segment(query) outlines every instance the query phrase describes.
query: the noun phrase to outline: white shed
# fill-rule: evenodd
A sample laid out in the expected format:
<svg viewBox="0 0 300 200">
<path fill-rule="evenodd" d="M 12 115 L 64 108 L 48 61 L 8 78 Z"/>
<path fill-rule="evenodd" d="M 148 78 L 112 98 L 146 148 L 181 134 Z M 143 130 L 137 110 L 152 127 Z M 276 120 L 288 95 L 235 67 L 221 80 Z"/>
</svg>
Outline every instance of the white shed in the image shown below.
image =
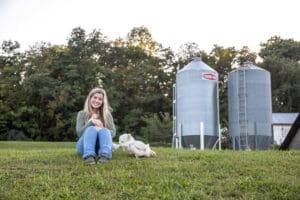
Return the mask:
<svg viewBox="0 0 300 200">
<path fill-rule="evenodd" d="M 298 115 L 292 126 L 287 135 L 285 139 L 282 144 L 281 143 L 280 149 L 285 150 L 289 149 L 290 150 L 300 150 L 300 114 L 298 114 Z"/>
<path fill-rule="evenodd" d="M 291 127 L 299 113 L 272 113 L 272 129 L 274 144 L 281 145 L 282 143 L 285 139 Z"/>
</svg>

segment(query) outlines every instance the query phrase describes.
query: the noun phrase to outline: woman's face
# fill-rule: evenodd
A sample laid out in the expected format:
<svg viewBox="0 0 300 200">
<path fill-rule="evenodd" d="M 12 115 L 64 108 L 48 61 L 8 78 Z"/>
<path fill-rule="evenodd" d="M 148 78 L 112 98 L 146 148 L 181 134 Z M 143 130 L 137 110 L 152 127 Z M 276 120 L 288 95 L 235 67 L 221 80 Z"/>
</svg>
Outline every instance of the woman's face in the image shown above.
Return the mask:
<svg viewBox="0 0 300 200">
<path fill-rule="evenodd" d="M 98 109 L 102 106 L 103 102 L 103 94 L 99 93 L 95 93 L 91 98 L 90 102 L 91 104 L 92 109 Z"/>
</svg>

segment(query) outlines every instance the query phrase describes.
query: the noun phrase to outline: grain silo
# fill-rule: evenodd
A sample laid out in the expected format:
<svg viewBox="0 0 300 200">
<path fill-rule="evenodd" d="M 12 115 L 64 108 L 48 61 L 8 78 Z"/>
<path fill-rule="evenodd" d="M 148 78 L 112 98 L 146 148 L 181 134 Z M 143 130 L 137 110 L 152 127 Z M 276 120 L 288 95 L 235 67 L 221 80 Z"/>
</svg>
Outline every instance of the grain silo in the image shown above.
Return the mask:
<svg viewBox="0 0 300 200">
<path fill-rule="evenodd" d="M 194 58 L 193 61 L 177 72 L 176 77 L 176 84 L 174 84 L 173 93 L 173 146 L 180 148 L 212 148 L 219 136 L 219 129 L 218 84 L 218 73 L 203 62 L 202 62 L 200 58 Z"/>
<path fill-rule="evenodd" d="M 270 76 L 269 72 L 252 64 L 251 62 L 245 62 L 242 66 L 229 73 L 228 78 L 228 106 L 229 126 L 229 130 L 232 140 L 233 150 L 250 150 L 267 149 L 272 142 L 271 120 L 272 112 L 271 87 Z"/>
</svg>

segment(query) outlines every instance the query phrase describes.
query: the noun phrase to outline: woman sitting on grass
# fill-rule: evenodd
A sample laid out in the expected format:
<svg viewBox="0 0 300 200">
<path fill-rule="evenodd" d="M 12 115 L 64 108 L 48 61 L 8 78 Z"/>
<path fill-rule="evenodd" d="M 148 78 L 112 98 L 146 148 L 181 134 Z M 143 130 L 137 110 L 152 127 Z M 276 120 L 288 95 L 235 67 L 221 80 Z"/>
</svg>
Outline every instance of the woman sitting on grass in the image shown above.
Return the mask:
<svg viewBox="0 0 300 200">
<path fill-rule="evenodd" d="M 110 112 L 110 108 L 105 90 L 101 88 L 95 88 L 91 90 L 86 99 L 83 110 L 78 112 L 76 124 L 76 131 L 79 138 L 76 145 L 77 152 L 82 156 L 86 164 L 95 164 L 98 156 L 98 163 L 103 163 L 108 161 L 112 156 L 112 137 L 115 137 L 116 131 L 113 118 Z"/>
</svg>

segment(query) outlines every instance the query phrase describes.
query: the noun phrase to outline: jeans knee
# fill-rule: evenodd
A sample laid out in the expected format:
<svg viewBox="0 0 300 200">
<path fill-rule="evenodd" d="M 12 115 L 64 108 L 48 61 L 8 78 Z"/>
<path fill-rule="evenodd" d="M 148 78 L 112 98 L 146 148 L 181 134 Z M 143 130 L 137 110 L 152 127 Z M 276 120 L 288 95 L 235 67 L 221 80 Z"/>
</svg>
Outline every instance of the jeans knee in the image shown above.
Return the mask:
<svg viewBox="0 0 300 200">
<path fill-rule="evenodd" d="M 110 135 L 110 130 L 106 128 L 102 128 L 99 133 L 99 134 L 104 136 L 109 135 Z"/>
<path fill-rule="evenodd" d="M 99 131 L 101 135 L 102 134 L 106 134 L 108 131 L 108 129 L 107 128 L 103 128 Z"/>
<path fill-rule="evenodd" d="M 97 134 L 97 130 L 94 126 L 90 126 L 88 127 L 87 127 L 84 133 L 87 133 L 88 131 L 89 135 L 92 134 Z"/>
</svg>

